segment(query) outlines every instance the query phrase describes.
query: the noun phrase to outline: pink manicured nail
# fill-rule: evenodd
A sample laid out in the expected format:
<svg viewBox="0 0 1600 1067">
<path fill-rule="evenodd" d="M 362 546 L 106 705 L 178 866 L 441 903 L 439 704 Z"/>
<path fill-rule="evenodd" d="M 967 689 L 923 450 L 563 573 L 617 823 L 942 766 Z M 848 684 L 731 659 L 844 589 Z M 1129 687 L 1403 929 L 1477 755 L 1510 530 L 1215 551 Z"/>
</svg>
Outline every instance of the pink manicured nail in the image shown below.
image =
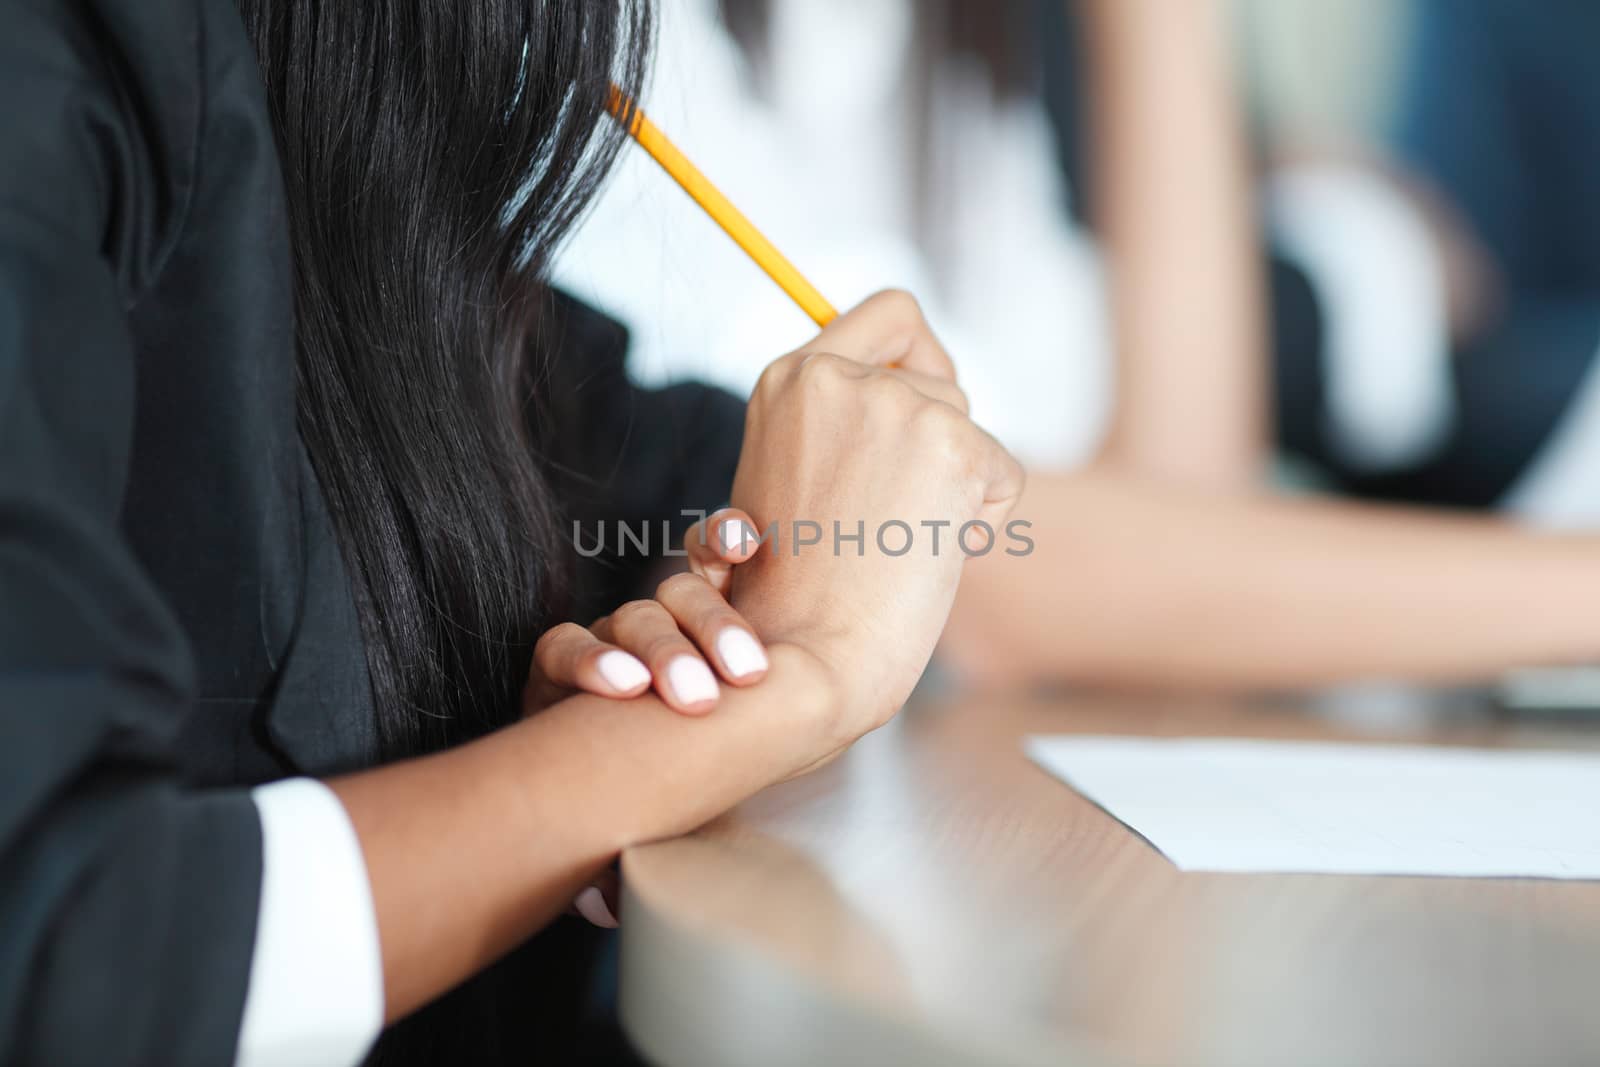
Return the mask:
<svg viewBox="0 0 1600 1067">
<path fill-rule="evenodd" d="M 719 528 L 719 538 L 725 552 L 734 552 L 747 545 L 754 545 L 758 539 L 753 528 L 742 520 L 734 518 L 722 523 Z"/>
<path fill-rule="evenodd" d="M 767 656 L 757 641 L 746 631 L 737 627 L 730 627 L 723 630 L 716 640 L 717 652 L 733 677 L 739 678 L 765 671 L 769 665 Z"/>
<path fill-rule="evenodd" d="M 606 682 L 619 692 L 629 692 L 649 683 L 651 676 L 649 670 L 643 663 L 633 656 L 620 650 L 611 650 L 603 654 L 598 660 L 596 665 L 599 672 Z"/>
<path fill-rule="evenodd" d="M 582 917 L 595 926 L 606 929 L 617 929 L 620 924 L 609 907 L 602 892 L 597 887 L 591 886 L 586 888 L 575 898 L 574 907 Z"/>
<path fill-rule="evenodd" d="M 693 705 L 714 701 L 718 694 L 718 685 L 710 670 L 702 660 L 689 656 L 679 656 L 670 663 L 667 670 L 668 682 L 674 694 L 682 704 Z"/>
</svg>

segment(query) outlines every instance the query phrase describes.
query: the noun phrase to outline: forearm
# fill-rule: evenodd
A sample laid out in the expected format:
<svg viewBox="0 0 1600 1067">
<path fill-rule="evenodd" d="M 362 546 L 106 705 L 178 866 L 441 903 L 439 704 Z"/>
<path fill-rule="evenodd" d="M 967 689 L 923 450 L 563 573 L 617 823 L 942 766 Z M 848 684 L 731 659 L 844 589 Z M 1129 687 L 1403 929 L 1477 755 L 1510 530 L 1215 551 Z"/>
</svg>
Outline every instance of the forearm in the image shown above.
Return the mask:
<svg viewBox="0 0 1600 1067">
<path fill-rule="evenodd" d="M 820 746 L 796 740 L 829 732 L 831 691 L 816 661 L 791 646 L 771 648 L 772 667 L 765 681 L 752 689 L 725 689 L 715 714 L 697 719 L 674 713 L 653 697 L 624 702 L 588 696 L 575 696 L 493 736 L 439 755 L 371 771 L 332 782 L 361 840 L 372 888 L 383 954 L 387 1018 L 393 1020 L 421 1006 L 503 954 L 562 911 L 590 879 L 630 844 L 688 831 L 774 781 L 800 770 L 784 762 Z"/>
<path fill-rule="evenodd" d="M 974 674 L 1161 686 L 1256 688 L 1309 686 L 1353 679 L 1479 680 L 1514 666 L 1582 661 L 1600 656 L 1600 538 L 1545 535 L 1492 520 L 1292 500 L 1202 497 L 1103 474 L 1035 479 L 1017 515 L 1032 520 L 1037 550 L 1028 558 L 973 561 L 943 646 L 948 657 Z"/>
<path fill-rule="evenodd" d="M 1094 203 L 1110 266 L 1114 324 L 1118 343 L 1118 400 L 1104 456 L 1129 470 L 1203 488 L 1239 489 L 1257 478 L 1264 445 L 1264 302 L 1246 144 L 1233 76 L 1225 0 L 1088 0 L 1078 5 L 1084 18 L 1092 105 Z"/>
</svg>

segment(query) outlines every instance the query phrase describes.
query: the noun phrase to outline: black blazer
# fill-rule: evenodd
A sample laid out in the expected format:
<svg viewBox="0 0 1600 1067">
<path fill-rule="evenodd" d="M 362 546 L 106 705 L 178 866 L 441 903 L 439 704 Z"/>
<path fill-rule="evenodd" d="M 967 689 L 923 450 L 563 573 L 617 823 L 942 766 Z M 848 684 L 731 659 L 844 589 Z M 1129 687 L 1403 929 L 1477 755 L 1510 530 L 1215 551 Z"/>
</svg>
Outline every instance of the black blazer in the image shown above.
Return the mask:
<svg viewBox="0 0 1600 1067">
<path fill-rule="evenodd" d="M 372 762 L 375 745 L 370 693 L 353 600 L 323 498 L 296 431 L 290 261 L 278 166 L 254 58 L 230 0 L 0 0 L 0 754 L 0 1061 L 49 1064 L 224 1064 L 232 1061 L 254 936 L 261 863 L 258 819 L 244 786 L 291 774 L 337 772 Z M 587 430 L 601 506 L 636 518 L 726 498 L 743 412 L 731 398 L 688 386 L 653 395 L 631 388 L 621 370 L 626 337 L 614 326 L 569 304 L 568 345 L 585 360 L 584 386 L 559 398 Z"/>
</svg>

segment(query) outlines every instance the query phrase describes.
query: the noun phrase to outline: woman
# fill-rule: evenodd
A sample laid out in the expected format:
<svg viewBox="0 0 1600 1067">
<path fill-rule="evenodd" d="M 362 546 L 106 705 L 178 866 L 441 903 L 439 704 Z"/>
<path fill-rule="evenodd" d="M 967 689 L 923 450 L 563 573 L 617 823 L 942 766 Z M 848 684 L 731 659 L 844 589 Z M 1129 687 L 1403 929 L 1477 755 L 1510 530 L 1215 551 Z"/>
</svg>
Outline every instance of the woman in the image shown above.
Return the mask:
<svg viewBox="0 0 1600 1067">
<path fill-rule="evenodd" d="M 711 445 L 729 413 L 703 392 L 636 393 L 619 377 L 616 331 L 548 293 L 539 273 L 617 146 L 602 109 L 611 78 L 636 88 L 649 12 L 630 3 L 247 0 L 6 1 L 0 17 L 0 491 L 0 742 L 8 761 L 0 802 L 1 1045 L 18 1063 L 356 1063 L 378 1033 L 499 960 L 548 922 L 628 844 L 684 831 L 755 791 L 824 760 L 892 714 L 922 670 L 955 593 L 961 554 L 782 552 L 724 537 L 724 524 L 887 517 L 1000 523 L 1021 487 L 1017 466 L 967 419 L 946 358 L 907 298 L 874 299 L 768 370 L 749 408 L 737 468 Z M 432 1027 L 394 1031 L 382 1056 L 436 1062 L 524 1062 L 559 1045 L 554 1030 L 581 978 L 548 955 L 525 955 L 467 989 Z M 742 509 L 713 521 L 690 574 L 587 631 L 558 624 L 605 583 L 577 567 L 566 523 L 674 514 L 722 496 Z"/>
</svg>

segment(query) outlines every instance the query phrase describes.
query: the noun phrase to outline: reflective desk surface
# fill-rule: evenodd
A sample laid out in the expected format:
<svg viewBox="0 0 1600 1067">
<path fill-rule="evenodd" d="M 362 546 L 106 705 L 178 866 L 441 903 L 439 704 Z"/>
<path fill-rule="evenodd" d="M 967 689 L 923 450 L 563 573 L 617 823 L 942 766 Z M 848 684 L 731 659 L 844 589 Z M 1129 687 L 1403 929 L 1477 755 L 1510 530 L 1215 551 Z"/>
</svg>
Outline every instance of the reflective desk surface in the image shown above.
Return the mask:
<svg viewBox="0 0 1600 1067">
<path fill-rule="evenodd" d="M 1600 728 L 1515 724 L 1474 713 L 1346 718 L 1291 708 L 1191 700 L 973 695 L 918 699 L 897 721 L 821 772 L 767 792 L 694 835 L 625 854 L 620 1008 L 625 1026 L 642 1053 L 663 1067 L 1122 1064 L 1600 1064 L 1600 883 L 1183 873 L 1113 818 L 1024 759 L 1020 740 L 1031 732 L 1426 741 L 1451 744 L 1600 747 Z"/>
</svg>

